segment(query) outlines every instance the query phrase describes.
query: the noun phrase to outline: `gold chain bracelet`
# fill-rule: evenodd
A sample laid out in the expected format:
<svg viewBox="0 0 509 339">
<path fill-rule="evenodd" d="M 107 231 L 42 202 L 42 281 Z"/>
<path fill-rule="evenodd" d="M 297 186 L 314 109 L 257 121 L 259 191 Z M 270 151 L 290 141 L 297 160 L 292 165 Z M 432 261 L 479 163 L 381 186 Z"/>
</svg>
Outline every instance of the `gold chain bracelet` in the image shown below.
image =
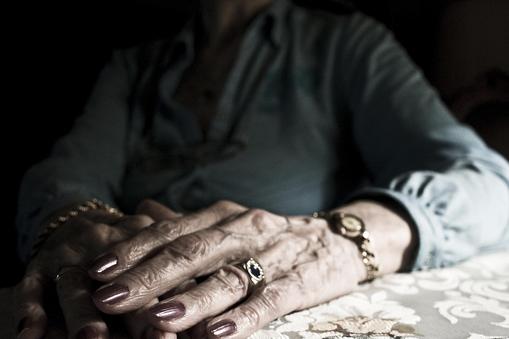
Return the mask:
<svg viewBox="0 0 509 339">
<path fill-rule="evenodd" d="M 66 214 L 59 215 L 53 218 L 49 221 L 44 229 L 38 236 L 32 247 L 31 258 L 35 257 L 39 251 L 43 244 L 54 231 L 59 227 L 65 223 L 72 218 L 77 216 L 85 212 L 93 210 L 103 210 L 113 215 L 119 216 L 120 218 L 124 214 L 119 210 L 105 203 L 98 199 L 94 199 L 88 200 L 65 213 Z"/>
</svg>

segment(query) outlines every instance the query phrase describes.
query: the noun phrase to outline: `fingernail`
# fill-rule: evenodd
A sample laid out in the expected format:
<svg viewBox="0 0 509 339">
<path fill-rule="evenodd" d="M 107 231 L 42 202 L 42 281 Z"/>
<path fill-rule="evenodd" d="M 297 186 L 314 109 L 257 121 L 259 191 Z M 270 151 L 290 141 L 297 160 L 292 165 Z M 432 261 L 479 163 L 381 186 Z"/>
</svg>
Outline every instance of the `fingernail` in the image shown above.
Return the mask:
<svg viewBox="0 0 509 339">
<path fill-rule="evenodd" d="M 209 332 L 213 335 L 217 337 L 221 337 L 228 336 L 234 334 L 237 330 L 236 324 L 233 321 L 229 320 L 222 320 L 217 323 L 209 327 Z"/>
<path fill-rule="evenodd" d="M 27 317 L 25 317 L 19 321 L 18 324 L 17 329 L 17 333 L 21 333 L 24 329 L 28 327 L 28 322 L 29 318 Z"/>
<path fill-rule="evenodd" d="M 118 264 L 118 257 L 113 254 L 107 254 L 103 256 L 102 256 L 95 260 L 93 264 L 91 266 L 90 271 L 92 271 L 99 274 L 105 273 L 109 270 L 114 267 Z"/>
<path fill-rule="evenodd" d="M 116 284 L 106 285 L 100 288 L 94 292 L 93 297 L 96 300 L 102 303 L 110 304 L 114 304 L 126 298 L 129 294 L 129 289 L 124 286 Z"/>
<path fill-rule="evenodd" d="M 75 337 L 77 339 L 97 339 L 99 338 L 99 334 L 96 328 L 95 328 L 91 326 L 87 326 L 78 331 L 78 332 Z"/>
<path fill-rule="evenodd" d="M 170 301 L 172 302 L 162 303 L 158 304 L 150 308 L 149 311 L 157 317 L 166 320 L 174 320 L 183 317 L 185 314 L 186 310 L 185 306 L 181 303 L 177 301 Z"/>
</svg>

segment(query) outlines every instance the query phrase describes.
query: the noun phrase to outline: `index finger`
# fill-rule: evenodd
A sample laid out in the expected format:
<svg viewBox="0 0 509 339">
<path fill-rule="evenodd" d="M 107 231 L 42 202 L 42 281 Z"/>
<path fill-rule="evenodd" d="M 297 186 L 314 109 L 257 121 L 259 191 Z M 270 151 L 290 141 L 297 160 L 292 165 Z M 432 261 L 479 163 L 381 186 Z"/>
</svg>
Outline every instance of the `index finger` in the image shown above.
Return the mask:
<svg viewBox="0 0 509 339">
<path fill-rule="evenodd" d="M 149 227 L 143 229 L 132 238 L 116 245 L 108 253 L 101 256 L 92 263 L 89 274 L 93 279 L 106 282 L 114 279 L 160 249 L 165 245 L 182 236 L 188 234 L 210 227 L 233 215 L 235 215 L 245 210 L 245 208 L 237 204 L 225 201 L 221 201 L 204 210 L 186 215 L 176 220 L 171 220 L 159 221 L 153 224 Z"/>
</svg>

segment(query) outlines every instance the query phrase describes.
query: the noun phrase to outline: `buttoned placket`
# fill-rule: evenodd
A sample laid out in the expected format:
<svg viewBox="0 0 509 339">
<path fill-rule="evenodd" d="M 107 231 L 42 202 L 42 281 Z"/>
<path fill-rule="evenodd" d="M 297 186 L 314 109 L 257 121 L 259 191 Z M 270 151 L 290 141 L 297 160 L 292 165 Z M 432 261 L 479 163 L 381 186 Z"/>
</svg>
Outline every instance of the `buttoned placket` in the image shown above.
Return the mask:
<svg viewBox="0 0 509 339">
<path fill-rule="evenodd" d="M 172 186 L 170 190 L 174 206 L 183 207 L 183 196 L 190 193 L 189 188 L 191 184 L 206 177 L 206 166 L 209 161 L 213 161 L 234 155 L 247 141 L 247 130 L 249 123 L 249 118 L 255 113 L 251 106 L 256 99 L 257 90 L 262 79 L 269 69 L 278 49 L 274 39 L 273 25 L 275 14 L 268 11 L 250 23 L 242 40 L 236 60 L 226 79 L 223 92 L 218 103 L 218 113 L 211 119 L 207 139 L 204 139 L 196 114 L 182 105 L 174 99 L 175 92 L 185 71 L 192 63 L 195 57 L 194 44 L 194 37 L 191 30 L 193 23 L 190 23 L 176 41 L 184 47 L 184 53 L 167 69 L 167 73 L 162 77 L 159 89 L 161 101 L 159 112 L 173 117 L 172 121 L 179 122 L 180 137 L 182 144 L 182 151 L 188 152 L 193 163 L 182 180 Z M 282 0 L 276 0 L 275 10 L 281 10 Z"/>
</svg>

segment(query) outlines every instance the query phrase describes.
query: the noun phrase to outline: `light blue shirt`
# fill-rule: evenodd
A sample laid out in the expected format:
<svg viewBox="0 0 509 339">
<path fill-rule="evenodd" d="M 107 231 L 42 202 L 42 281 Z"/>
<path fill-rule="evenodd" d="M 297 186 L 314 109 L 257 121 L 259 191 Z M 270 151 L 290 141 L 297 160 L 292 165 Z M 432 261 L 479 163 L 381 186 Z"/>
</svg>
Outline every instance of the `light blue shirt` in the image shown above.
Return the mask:
<svg viewBox="0 0 509 339">
<path fill-rule="evenodd" d="M 275 0 L 271 6 L 251 23 L 246 32 L 236 62 L 227 79 L 216 115 L 205 139 L 195 114 L 175 101 L 174 94 L 183 73 L 193 60 L 193 33 L 189 26 L 172 41 L 159 41 L 116 53 L 101 74 L 84 112 L 70 133 L 56 144 L 51 157 L 29 170 L 24 179 L 20 194 L 18 219 L 20 252 L 25 259 L 44 218 L 59 207 L 96 197 L 130 212 L 142 198 L 152 197 L 180 211 L 194 210 L 224 199 L 282 214 L 306 214 L 339 206 L 350 198 L 392 199 L 406 209 L 416 226 L 419 242 L 413 270 L 450 265 L 482 251 L 509 245 L 509 166 L 503 158 L 488 148 L 471 129 L 460 124 L 450 115 L 438 95 L 387 30 L 377 22 L 359 13 L 341 16 L 300 8 L 286 0 Z"/>
</svg>

